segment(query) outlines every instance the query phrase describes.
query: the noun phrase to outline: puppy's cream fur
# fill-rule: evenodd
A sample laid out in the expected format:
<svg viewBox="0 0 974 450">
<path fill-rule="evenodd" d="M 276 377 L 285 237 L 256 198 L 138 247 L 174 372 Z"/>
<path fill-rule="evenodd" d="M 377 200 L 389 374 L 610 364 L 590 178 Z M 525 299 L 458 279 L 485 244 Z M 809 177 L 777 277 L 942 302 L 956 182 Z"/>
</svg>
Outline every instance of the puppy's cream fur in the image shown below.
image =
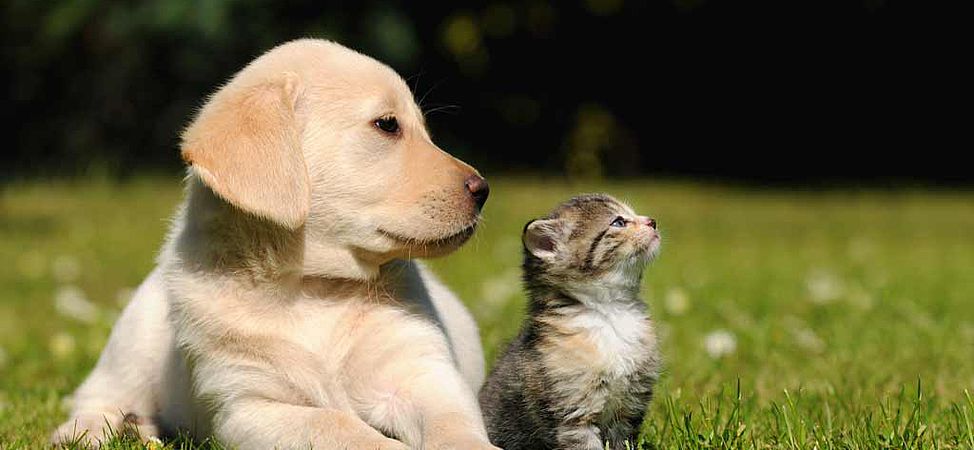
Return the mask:
<svg viewBox="0 0 974 450">
<path fill-rule="evenodd" d="M 137 427 L 144 439 L 180 429 L 201 438 L 212 435 L 234 448 L 490 448 L 474 393 L 483 381 L 483 358 L 476 326 L 465 308 L 432 274 L 408 258 L 440 255 L 454 250 L 470 236 L 479 218 L 478 208 L 463 183 L 477 172 L 433 145 L 407 85 L 390 68 L 329 41 L 301 40 L 281 45 L 255 60 L 212 96 L 183 136 L 182 155 L 190 165 L 186 197 L 153 271 L 122 314 L 94 371 L 74 395 L 72 416 L 54 433 L 54 442 L 65 442 L 82 433 L 96 445 L 107 428 Z M 373 126 L 376 117 L 395 115 L 402 132 L 388 134 Z"/>
</svg>

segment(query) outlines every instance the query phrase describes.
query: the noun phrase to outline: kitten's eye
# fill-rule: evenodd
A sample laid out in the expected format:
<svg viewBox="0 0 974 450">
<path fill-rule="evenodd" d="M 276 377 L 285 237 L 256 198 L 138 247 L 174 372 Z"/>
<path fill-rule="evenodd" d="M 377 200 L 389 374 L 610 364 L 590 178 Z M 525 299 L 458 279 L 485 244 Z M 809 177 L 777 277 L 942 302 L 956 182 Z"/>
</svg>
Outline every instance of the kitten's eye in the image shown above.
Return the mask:
<svg viewBox="0 0 974 450">
<path fill-rule="evenodd" d="M 626 221 L 623 217 L 619 216 L 618 215 L 610 224 L 610 226 L 615 227 L 625 227 L 626 225 Z"/>
<path fill-rule="evenodd" d="M 396 117 L 391 115 L 387 116 L 384 116 L 377 119 L 373 123 L 375 127 L 386 133 L 391 134 L 398 134 L 400 130 L 400 127 Z"/>
</svg>

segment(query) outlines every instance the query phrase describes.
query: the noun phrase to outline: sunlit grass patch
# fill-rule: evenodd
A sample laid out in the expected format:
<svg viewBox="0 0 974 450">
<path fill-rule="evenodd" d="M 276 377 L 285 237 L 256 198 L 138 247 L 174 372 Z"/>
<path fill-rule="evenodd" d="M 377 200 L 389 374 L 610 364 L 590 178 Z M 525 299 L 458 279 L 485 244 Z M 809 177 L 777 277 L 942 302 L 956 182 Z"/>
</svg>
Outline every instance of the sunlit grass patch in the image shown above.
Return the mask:
<svg viewBox="0 0 974 450">
<path fill-rule="evenodd" d="M 555 204 L 578 192 L 605 191 L 631 202 L 639 212 L 658 218 L 664 239 L 661 257 L 647 272 L 643 295 L 658 326 L 666 370 L 643 429 L 642 448 L 974 448 L 974 407 L 970 395 L 974 387 L 974 193 L 918 191 L 773 191 L 678 183 L 623 182 L 604 185 L 573 185 L 494 177 L 484 223 L 471 242 L 454 255 L 430 263 L 477 316 L 489 362 L 519 327 L 525 298 L 519 285 L 520 233 L 525 222 L 546 213 Z M 0 195 L 0 251 L 6 266 L 0 273 L 0 448 L 44 448 L 47 436 L 64 417 L 62 402 L 92 367 L 121 308 L 150 269 L 181 191 L 178 179 L 139 179 L 125 184 L 99 183 L 7 185 Z M 164 442 L 165 448 L 214 447 L 216 443 L 194 444 L 184 438 Z M 126 437 L 112 443 L 110 448 L 139 448 L 139 441 Z"/>
</svg>

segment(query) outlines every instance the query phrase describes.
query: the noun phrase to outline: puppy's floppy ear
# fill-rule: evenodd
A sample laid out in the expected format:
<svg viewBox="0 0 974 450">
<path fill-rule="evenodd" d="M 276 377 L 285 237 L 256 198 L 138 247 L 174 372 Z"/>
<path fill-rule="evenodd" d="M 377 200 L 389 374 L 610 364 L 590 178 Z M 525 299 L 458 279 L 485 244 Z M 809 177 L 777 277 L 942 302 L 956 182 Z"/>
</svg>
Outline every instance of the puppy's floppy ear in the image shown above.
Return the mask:
<svg viewBox="0 0 974 450">
<path fill-rule="evenodd" d="M 533 255 L 542 259 L 547 259 L 555 256 L 560 242 L 564 237 L 565 227 L 563 221 L 558 219 L 538 219 L 530 222 L 525 226 L 522 237 L 522 241 L 525 249 Z"/>
<path fill-rule="evenodd" d="M 260 81 L 242 85 L 236 80 L 219 90 L 208 102 L 182 136 L 181 155 L 196 174 L 221 198 L 252 214 L 269 219 L 291 229 L 299 228 L 306 219 L 310 203 L 310 184 L 302 150 L 295 110 L 300 88 L 300 81 L 295 73 L 286 72 Z"/>
</svg>

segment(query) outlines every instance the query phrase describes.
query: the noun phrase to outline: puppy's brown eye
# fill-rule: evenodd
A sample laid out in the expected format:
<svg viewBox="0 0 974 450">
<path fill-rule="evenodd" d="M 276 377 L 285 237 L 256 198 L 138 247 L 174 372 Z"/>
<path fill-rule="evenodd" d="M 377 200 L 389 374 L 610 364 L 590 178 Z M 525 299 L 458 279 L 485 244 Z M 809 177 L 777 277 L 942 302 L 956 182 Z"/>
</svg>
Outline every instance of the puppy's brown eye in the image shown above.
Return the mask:
<svg viewBox="0 0 974 450">
<path fill-rule="evenodd" d="M 400 130 L 400 127 L 397 120 L 395 116 L 384 116 L 379 118 L 374 121 L 374 125 L 379 129 L 384 132 L 390 134 L 398 134 Z"/>
</svg>

